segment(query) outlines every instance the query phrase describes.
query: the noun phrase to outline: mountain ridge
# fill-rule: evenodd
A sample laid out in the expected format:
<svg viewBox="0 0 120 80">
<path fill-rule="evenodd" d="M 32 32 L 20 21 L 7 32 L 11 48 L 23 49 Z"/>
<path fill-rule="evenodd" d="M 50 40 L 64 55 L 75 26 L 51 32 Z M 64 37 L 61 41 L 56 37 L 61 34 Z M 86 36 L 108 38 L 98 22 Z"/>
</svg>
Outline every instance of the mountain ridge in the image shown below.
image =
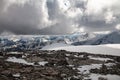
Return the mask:
<svg viewBox="0 0 120 80">
<path fill-rule="evenodd" d="M 30 36 L 24 35 L 16 35 L 0 36 L 0 48 L 4 48 L 2 47 L 6 48 L 4 49 L 8 48 L 27 49 L 40 49 L 45 46 L 48 45 L 55 43 L 62 43 L 72 45 L 78 46 L 79 45 L 94 45 L 109 44 L 113 44 L 120 43 L 120 31 L 116 31 L 112 32 L 108 34 L 101 34 L 89 33 L 83 32 L 85 33 L 77 32 L 72 34 L 66 35 L 28 35 Z"/>
</svg>

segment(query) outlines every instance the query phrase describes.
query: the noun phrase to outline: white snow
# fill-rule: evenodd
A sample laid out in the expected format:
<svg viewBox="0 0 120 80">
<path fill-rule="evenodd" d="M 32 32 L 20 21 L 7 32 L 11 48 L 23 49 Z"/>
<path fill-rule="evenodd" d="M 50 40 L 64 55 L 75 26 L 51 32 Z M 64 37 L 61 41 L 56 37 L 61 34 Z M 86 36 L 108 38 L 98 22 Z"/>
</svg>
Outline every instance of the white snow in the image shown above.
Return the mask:
<svg viewBox="0 0 120 80">
<path fill-rule="evenodd" d="M 42 65 L 43 66 L 48 63 L 47 61 L 43 61 L 38 63 L 40 64 L 38 65 Z"/>
<path fill-rule="evenodd" d="M 120 49 L 116 48 L 119 47 L 117 46 L 115 48 L 109 47 L 106 45 L 88 45 L 74 46 L 71 45 L 69 46 L 70 45 L 64 46 L 65 45 L 58 47 L 60 45 L 50 45 L 52 46 L 47 46 L 42 48 L 42 50 L 64 50 L 72 52 L 86 52 L 95 54 L 99 54 L 110 55 L 120 56 Z M 110 44 L 108 45 L 115 46 L 114 44 Z M 116 44 L 119 45 L 120 45 L 120 44 Z"/>
<path fill-rule="evenodd" d="M 83 57 L 85 55 L 74 55 L 74 57 Z"/>
<path fill-rule="evenodd" d="M 114 60 L 109 58 L 105 58 L 95 57 L 89 56 L 90 59 L 102 61 L 106 61 L 110 60 L 112 61 Z"/>
<path fill-rule="evenodd" d="M 28 65 L 34 65 L 34 63 L 30 63 L 26 61 L 23 59 L 21 59 L 13 57 L 9 57 L 6 61 L 10 62 L 19 63 L 25 64 Z"/>
<path fill-rule="evenodd" d="M 80 72 L 81 73 L 85 74 L 90 73 L 89 70 L 97 68 L 98 70 L 101 66 L 101 64 L 90 64 L 92 65 L 87 65 L 81 66 L 78 68 L 77 68 Z"/>
<path fill-rule="evenodd" d="M 20 77 L 20 73 L 15 73 L 17 74 L 13 74 L 14 77 Z"/>
<path fill-rule="evenodd" d="M 90 64 L 92 65 L 87 65 L 81 66 L 78 68 L 77 68 L 80 72 L 81 73 L 86 74 L 91 72 L 88 72 L 92 69 L 97 69 L 95 68 L 99 69 L 102 65 L 103 64 Z M 108 64 L 104 64 L 108 67 L 116 64 L 110 63 L 106 63 Z"/>
<path fill-rule="evenodd" d="M 71 55 L 70 54 L 66 54 L 67 57 Z"/>
<path fill-rule="evenodd" d="M 8 52 L 10 53 L 6 53 L 9 54 L 24 54 L 21 52 Z"/>
<path fill-rule="evenodd" d="M 103 65 L 101 64 L 93 64 L 89 65 L 86 65 L 80 66 L 77 68 L 80 72 L 77 73 L 88 75 L 89 76 L 84 77 L 84 79 L 88 80 L 86 79 L 96 80 L 100 80 L 97 78 L 101 77 L 104 78 L 108 80 L 120 80 L 120 76 L 116 75 L 109 75 L 111 74 L 104 75 L 91 73 L 90 72 L 91 69 L 97 69 L 95 68 L 99 69 L 101 69 L 99 68 Z M 112 63 L 106 63 L 105 65 L 108 67 L 116 64 Z"/>
<path fill-rule="evenodd" d="M 99 34 L 110 34 L 112 32 L 110 31 L 97 31 L 99 32 L 94 32 L 92 33 Z"/>
<path fill-rule="evenodd" d="M 106 44 L 105 46 L 109 47 L 114 48 L 120 49 L 120 44 Z"/>
<path fill-rule="evenodd" d="M 106 75 L 96 74 L 91 74 L 89 78 L 92 80 L 98 80 L 99 77 L 102 77 L 108 80 L 120 80 L 120 76 L 116 75 L 112 75 L 110 74 Z"/>
</svg>

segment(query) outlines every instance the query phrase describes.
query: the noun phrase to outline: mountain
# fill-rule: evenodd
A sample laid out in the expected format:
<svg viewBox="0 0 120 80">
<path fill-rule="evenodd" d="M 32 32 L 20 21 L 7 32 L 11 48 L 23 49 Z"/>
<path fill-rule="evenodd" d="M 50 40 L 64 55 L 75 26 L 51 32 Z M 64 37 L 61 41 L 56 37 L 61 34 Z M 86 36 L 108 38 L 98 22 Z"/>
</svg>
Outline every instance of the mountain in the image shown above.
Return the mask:
<svg viewBox="0 0 120 80">
<path fill-rule="evenodd" d="M 72 45 L 77 45 L 75 46 L 80 45 L 94 45 L 107 44 L 116 44 L 120 43 L 120 31 L 115 31 L 113 32 L 112 32 L 108 34 L 97 34 L 94 38 L 83 41 L 80 41 L 72 43 Z"/>
<path fill-rule="evenodd" d="M 13 35 L 9 36 L 11 35 L 0 36 L 0 46 L 6 48 L 19 48 L 19 49 L 21 48 L 24 49 L 22 48 L 27 49 L 40 49 L 45 46 L 48 45 L 55 43 L 58 43 L 71 44 L 75 42 L 79 42 L 88 40 L 96 37 L 96 35 L 89 33 L 83 33 L 77 32 L 72 34 L 66 35 Z"/>
<path fill-rule="evenodd" d="M 115 44 L 120 43 L 120 31 L 115 31 L 103 37 L 92 43 L 90 43 L 96 45 L 103 44 Z"/>
<path fill-rule="evenodd" d="M 9 49 L 16 50 L 31 49 L 41 49 L 42 47 L 55 43 L 53 44 L 58 43 L 59 43 L 71 45 L 76 45 L 74 46 L 81 45 L 93 45 L 108 44 L 120 43 L 120 31 L 114 31 L 116 32 L 112 32 L 108 34 L 98 34 L 94 33 L 80 32 L 76 32 L 72 34 L 66 35 L 12 35 L 0 36 L 0 48 L 2 49 L 6 49 L 4 50 Z"/>
</svg>

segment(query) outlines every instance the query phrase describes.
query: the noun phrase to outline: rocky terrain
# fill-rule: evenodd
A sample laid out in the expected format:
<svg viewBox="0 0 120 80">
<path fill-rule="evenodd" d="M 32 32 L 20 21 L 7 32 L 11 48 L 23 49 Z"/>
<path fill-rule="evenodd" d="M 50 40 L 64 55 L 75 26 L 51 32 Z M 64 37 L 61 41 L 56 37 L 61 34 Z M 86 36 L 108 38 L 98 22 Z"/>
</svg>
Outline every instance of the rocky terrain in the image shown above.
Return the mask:
<svg viewBox="0 0 120 80">
<path fill-rule="evenodd" d="M 32 51 L 14 52 L 0 52 L 0 80 L 120 80 L 120 57 L 116 56 L 105 55 L 93 54 L 82 52 L 81 53 L 75 52 L 69 52 L 62 50 L 56 51 L 52 51 L 34 50 L 36 51 Z"/>
</svg>

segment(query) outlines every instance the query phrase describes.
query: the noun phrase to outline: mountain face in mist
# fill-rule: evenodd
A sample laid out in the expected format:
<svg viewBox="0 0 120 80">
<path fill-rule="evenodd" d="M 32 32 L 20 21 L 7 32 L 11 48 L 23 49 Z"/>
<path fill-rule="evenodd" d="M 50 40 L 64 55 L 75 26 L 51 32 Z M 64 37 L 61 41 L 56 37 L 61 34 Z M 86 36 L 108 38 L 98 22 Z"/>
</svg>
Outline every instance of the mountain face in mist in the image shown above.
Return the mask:
<svg viewBox="0 0 120 80">
<path fill-rule="evenodd" d="M 94 38 L 83 41 L 75 42 L 71 44 L 75 45 L 94 45 L 107 44 L 115 44 L 120 43 L 120 31 L 116 31 L 112 32 L 108 34 L 97 34 Z"/>
<path fill-rule="evenodd" d="M 115 31 L 117 32 L 113 32 L 107 35 L 106 35 L 103 37 L 94 42 L 93 44 L 97 45 L 102 44 L 112 44 L 117 43 L 115 44 L 120 43 L 120 31 Z"/>
<path fill-rule="evenodd" d="M 88 33 L 84 32 L 80 33 L 82 32 L 78 32 L 68 35 L 26 35 L 22 36 L 24 35 L 21 35 L 17 36 L 19 35 L 3 36 L 1 34 L 0 39 L 0 47 L 3 48 L 1 47 L 7 48 L 22 49 L 40 49 L 45 46 L 48 45 L 56 43 L 62 43 L 72 45 L 93 45 L 108 44 L 120 43 L 120 31 L 114 31 L 116 32 L 112 32 L 108 34 L 102 34 Z"/>
</svg>

